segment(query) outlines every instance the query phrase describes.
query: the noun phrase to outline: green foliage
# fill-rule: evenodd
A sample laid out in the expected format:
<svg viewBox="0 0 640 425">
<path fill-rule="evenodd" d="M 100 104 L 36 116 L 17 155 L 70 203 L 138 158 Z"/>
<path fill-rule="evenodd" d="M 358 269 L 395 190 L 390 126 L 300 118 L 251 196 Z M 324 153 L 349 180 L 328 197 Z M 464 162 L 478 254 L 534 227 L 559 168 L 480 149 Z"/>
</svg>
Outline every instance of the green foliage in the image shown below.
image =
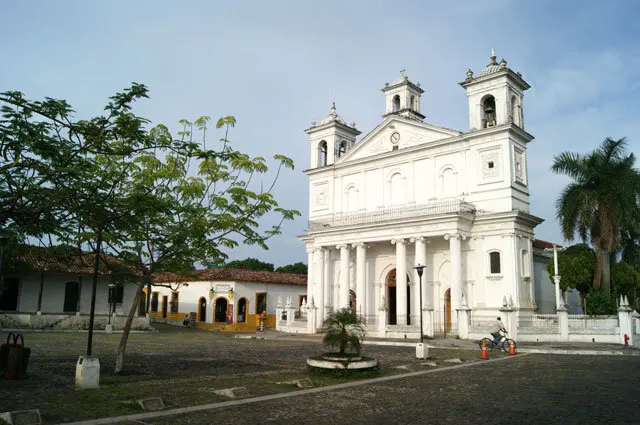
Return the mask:
<svg viewBox="0 0 640 425">
<path fill-rule="evenodd" d="M 595 252 L 586 244 L 577 244 L 567 248 L 566 250 L 558 252 L 558 267 L 561 278 L 560 287 L 564 291 L 570 288 L 574 288 L 578 290 L 583 297 L 591 291 L 593 278 L 595 272 L 596 260 Z M 546 268 L 553 283 L 554 269 L 553 258 Z"/>
<path fill-rule="evenodd" d="M 287 157 L 275 155 L 278 166 L 266 190 L 252 188 L 252 181 L 269 170 L 264 157 L 251 157 L 232 148 L 228 132 L 237 122 L 231 115 L 217 120 L 216 129 L 224 129 L 224 135 L 212 149 L 206 149 L 206 134 L 209 117 L 201 117 L 192 122 L 180 120 L 181 129 L 174 138 L 165 125 L 150 128 L 149 121 L 133 114 L 133 103 L 149 96 L 145 85 L 135 84 L 111 97 L 102 116 L 76 121 L 69 103 L 48 98 L 41 102 L 28 100 L 19 92 L 0 93 L 0 154 L 3 160 L 0 166 L 0 229 L 9 229 L 14 240 L 36 237 L 45 245 L 55 239 L 65 244 L 119 256 L 123 263 L 137 270 L 144 284 L 151 284 L 153 273 L 165 271 L 188 273 L 197 261 L 217 263 L 226 258 L 225 251 L 241 244 L 256 245 L 266 249 L 268 239 L 280 233 L 282 223 L 301 214 L 297 211 L 280 207 L 272 192 L 282 168 L 293 168 L 293 162 Z M 268 213 L 279 217 L 277 224 L 266 230 L 260 228 L 258 221 Z"/>
<path fill-rule="evenodd" d="M 306 275 L 308 271 L 307 265 L 301 262 L 291 264 L 287 265 L 276 268 L 275 272 L 285 273 L 302 274 Z"/>
<path fill-rule="evenodd" d="M 640 274 L 633 266 L 623 262 L 613 264 L 612 271 L 612 282 L 616 296 L 623 295 L 628 297 L 630 305 L 634 306 L 637 295 L 640 290 Z"/>
<path fill-rule="evenodd" d="M 637 202 L 640 198 L 640 173 L 635 166 L 635 155 L 626 153 L 627 143 L 625 139 L 614 140 L 607 137 L 598 149 L 585 156 L 569 152 L 565 152 L 555 156 L 552 170 L 556 173 L 567 175 L 573 180 L 563 191 L 556 203 L 557 214 L 565 240 L 572 240 L 576 232 L 584 242 L 588 240 L 595 249 L 597 261 L 593 281 L 593 288 L 598 289 L 603 280 L 605 293 L 610 295 L 610 286 L 608 264 L 608 255 L 618 250 L 622 235 L 628 228 L 637 228 L 640 221 L 640 213 Z"/>
<path fill-rule="evenodd" d="M 321 331 L 324 335 L 323 342 L 326 346 L 338 347 L 340 354 L 345 354 L 349 349 L 355 353 L 359 354 L 361 350 L 361 343 L 365 335 L 365 328 L 363 318 L 347 308 L 343 308 L 329 313 L 324 322 Z"/>
<path fill-rule="evenodd" d="M 251 270 L 274 272 L 274 265 L 270 263 L 262 262 L 255 258 L 248 258 L 244 260 L 235 260 L 224 264 L 223 268 L 230 268 Z"/>
<path fill-rule="evenodd" d="M 595 290 L 597 291 L 592 291 L 585 297 L 586 311 L 585 313 L 591 315 L 611 315 L 617 313 L 617 309 L 616 300 L 612 297 L 611 297 L 602 290 Z"/>
</svg>

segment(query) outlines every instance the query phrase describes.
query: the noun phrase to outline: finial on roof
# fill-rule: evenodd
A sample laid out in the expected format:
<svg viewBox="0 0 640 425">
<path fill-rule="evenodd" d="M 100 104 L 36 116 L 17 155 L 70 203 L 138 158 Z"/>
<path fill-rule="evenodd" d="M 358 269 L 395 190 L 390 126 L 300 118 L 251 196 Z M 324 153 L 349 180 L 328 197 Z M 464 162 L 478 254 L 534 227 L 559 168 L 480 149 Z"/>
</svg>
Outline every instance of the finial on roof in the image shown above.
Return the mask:
<svg viewBox="0 0 640 425">
<path fill-rule="evenodd" d="M 401 77 L 405 78 L 407 77 L 406 74 L 406 69 L 404 68 L 403 67 L 400 71 L 400 73 Z"/>
<path fill-rule="evenodd" d="M 491 52 L 491 64 L 497 64 L 496 57 L 497 59 L 495 52 L 495 48 L 492 47 Z"/>
</svg>

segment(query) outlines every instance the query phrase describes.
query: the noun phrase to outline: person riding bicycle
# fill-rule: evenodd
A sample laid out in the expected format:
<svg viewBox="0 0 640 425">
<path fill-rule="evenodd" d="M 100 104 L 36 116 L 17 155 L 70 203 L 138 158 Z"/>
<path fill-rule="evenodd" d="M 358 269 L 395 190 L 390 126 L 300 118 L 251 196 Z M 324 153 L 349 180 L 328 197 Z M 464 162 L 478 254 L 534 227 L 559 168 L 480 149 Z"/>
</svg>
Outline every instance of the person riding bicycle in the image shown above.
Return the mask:
<svg viewBox="0 0 640 425">
<path fill-rule="evenodd" d="M 490 332 L 496 344 L 497 344 L 501 341 L 502 336 L 499 331 L 507 332 L 502 321 L 500 317 L 497 317 L 497 321 L 495 322 L 491 328 Z"/>
</svg>

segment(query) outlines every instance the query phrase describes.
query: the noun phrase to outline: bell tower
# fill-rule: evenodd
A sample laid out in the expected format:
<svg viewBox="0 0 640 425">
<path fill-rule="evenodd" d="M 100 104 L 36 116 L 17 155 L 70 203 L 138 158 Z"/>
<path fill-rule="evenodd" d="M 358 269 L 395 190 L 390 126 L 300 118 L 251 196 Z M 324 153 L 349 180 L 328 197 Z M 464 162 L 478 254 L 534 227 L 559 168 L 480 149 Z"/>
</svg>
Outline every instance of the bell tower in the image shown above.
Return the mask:
<svg viewBox="0 0 640 425">
<path fill-rule="evenodd" d="M 356 144 L 356 138 L 361 132 L 355 128 L 355 122 L 351 122 L 349 125 L 337 114 L 336 109 L 335 102 L 333 102 L 327 117 L 318 123 L 313 121 L 310 128 L 304 131 L 309 135 L 311 147 L 310 158 L 310 168 L 318 168 L 333 164 L 348 152 Z"/>
<path fill-rule="evenodd" d="M 397 115 L 421 121 L 426 117 L 420 113 L 420 98 L 424 90 L 420 88 L 420 83 L 412 83 L 402 69 L 400 78 L 391 83 L 386 83 L 384 88 L 381 90 L 385 95 L 385 101 L 386 109 L 383 118 L 392 115 Z"/>
<path fill-rule="evenodd" d="M 498 62 L 493 48 L 489 62 L 476 77 L 470 68 L 467 72 L 467 78 L 459 84 L 466 89 L 469 103 L 469 110 L 470 130 L 479 130 L 509 124 L 513 124 L 524 129 L 523 104 L 524 91 L 530 88 L 529 84 L 524 80 L 519 72 L 515 72 L 508 67 L 505 58 Z"/>
</svg>

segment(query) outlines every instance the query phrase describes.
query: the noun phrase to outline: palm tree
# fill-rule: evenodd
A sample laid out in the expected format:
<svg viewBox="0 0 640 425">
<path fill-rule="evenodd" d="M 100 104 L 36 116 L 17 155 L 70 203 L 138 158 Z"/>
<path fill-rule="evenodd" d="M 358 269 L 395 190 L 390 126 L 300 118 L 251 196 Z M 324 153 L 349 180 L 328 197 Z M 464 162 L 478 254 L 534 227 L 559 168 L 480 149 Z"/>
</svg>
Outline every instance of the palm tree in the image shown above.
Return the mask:
<svg viewBox="0 0 640 425">
<path fill-rule="evenodd" d="M 636 157 L 632 154 L 626 155 L 626 138 L 616 140 L 607 137 L 598 148 L 586 156 L 566 151 L 554 157 L 553 172 L 569 176 L 573 181 L 565 188 L 556 202 L 557 216 L 561 224 L 564 238 L 572 241 L 576 231 L 584 242 L 589 239 L 596 252 L 596 269 L 593 282 L 594 290 L 602 285 L 606 294 L 610 297 L 610 254 L 616 252 L 620 247 L 622 233 L 631 228 L 636 228 L 640 220 L 639 206 L 640 196 L 640 172 L 634 166 Z"/>
<path fill-rule="evenodd" d="M 331 346 L 338 346 L 340 354 L 344 355 L 347 349 L 350 348 L 358 355 L 361 349 L 361 342 L 364 338 L 365 334 L 364 322 L 361 316 L 347 308 L 343 308 L 336 311 L 329 313 L 323 324 L 321 332 L 325 333 L 323 340 L 324 344 Z"/>
</svg>

